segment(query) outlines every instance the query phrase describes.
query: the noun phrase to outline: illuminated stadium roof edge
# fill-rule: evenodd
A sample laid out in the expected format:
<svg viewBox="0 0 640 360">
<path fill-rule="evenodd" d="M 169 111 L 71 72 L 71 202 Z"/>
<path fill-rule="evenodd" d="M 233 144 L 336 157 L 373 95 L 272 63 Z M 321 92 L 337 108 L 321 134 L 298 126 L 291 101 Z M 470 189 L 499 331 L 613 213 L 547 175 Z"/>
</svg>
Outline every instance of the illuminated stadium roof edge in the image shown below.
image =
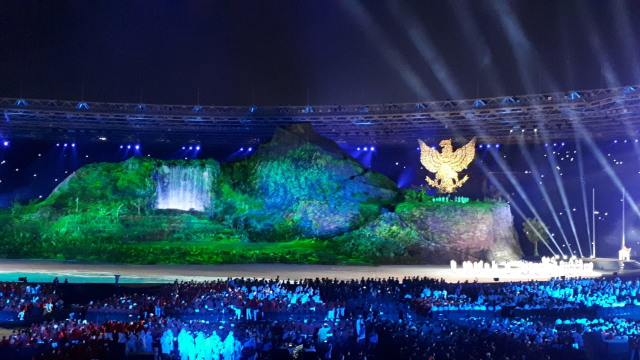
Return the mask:
<svg viewBox="0 0 640 360">
<path fill-rule="evenodd" d="M 54 141 L 99 141 L 107 139 L 118 142 L 194 142 L 210 145 L 227 145 L 263 141 L 269 138 L 276 127 L 298 122 L 311 122 L 318 133 L 339 142 L 357 144 L 414 144 L 417 138 L 434 141 L 446 138 L 467 139 L 476 136 L 481 143 L 538 143 L 547 140 L 563 139 L 571 141 L 577 137 L 588 136 L 596 140 L 629 139 L 640 137 L 640 85 L 613 88 L 490 98 L 395 104 L 296 106 L 221 106 L 115 103 L 12 98 L 0 98 L 0 109 L 5 120 L 0 122 L 0 137 L 10 139 L 28 139 Z"/>
</svg>

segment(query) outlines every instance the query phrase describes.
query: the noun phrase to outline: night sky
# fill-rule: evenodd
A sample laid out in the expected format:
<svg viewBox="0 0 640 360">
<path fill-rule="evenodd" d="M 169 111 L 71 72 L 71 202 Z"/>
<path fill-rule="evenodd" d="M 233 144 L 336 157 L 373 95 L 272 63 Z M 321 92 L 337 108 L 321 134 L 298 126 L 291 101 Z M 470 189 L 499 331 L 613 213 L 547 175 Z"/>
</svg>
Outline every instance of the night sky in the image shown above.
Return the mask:
<svg viewBox="0 0 640 360">
<path fill-rule="evenodd" d="M 453 98 L 469 98 L 627 85 L 640 82 L 640 1 L 360 1 L 324 1 L 0 1 L 0 96 L 133 102 L 195 104 L 199 87 L 201 104 L 236 105 L 272 105 L 405 102 Z"/>
</svg>

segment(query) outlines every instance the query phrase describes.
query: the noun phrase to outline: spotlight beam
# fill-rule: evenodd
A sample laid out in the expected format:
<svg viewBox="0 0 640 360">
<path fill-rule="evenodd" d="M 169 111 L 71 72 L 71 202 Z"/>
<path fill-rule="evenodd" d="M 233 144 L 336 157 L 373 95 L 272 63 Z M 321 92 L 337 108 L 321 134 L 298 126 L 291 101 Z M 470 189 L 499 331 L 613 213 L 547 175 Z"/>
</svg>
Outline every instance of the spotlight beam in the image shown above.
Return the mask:
<svg viewBox="0 0 640 360">
<path fill-rule="evenodd" d="M 483 73 L 488 74 L 486 83 L 490 86 L 493 94 L 505 94 L 504 87 L 500 78 L 499 74 L 494 65 L 491 51 L 472 13 L 468 7 L 471 2 L 461 1 L 449 2 L 452 6 L 456 19 L 459 19 L 459 26 L 462 30 L 466 40 L 474 54 L 474 58 L 479 59 L 483 68 Z"/>
<path fill-rule="evenodd" d="M 533 82 L 531 78 L 531 65 L 530 63 L 532 59 L 537 59 L 537 55 L 526 35 L 517 17 L 513 12 L 508 1 L 492 1 L 490 3 L 495 11 L 509 41 L 513 54 L 515 58 L 524 87 L 529 91 L 534 90 Z"/>
<path fill-rule="evenodd" d="M 493 174 L 489 170 L 486 165 L 482 162 L 476 162 L 481 169 L 485 174 L 486 177 L 497 187 L 500 192 L 504 195 L 508 202 L 533 230 L 536 236 L 544 240 L 544 238 L 535 228 L 528 219 L 528 218 L 519 206 L 515 202 L 509 193 Z M 555 251 L 552 249 L 546 241 L 542 241 L 545 245 L 554 256 L 556 255 Z M 558 245 L 552 237 L 549 239 L 551 239 L 558 249 L 561 255 L 564 256 L 564 254 Z M 537 215 L 536 218 L 544 224 Z"/>
<path fill-rule="evenodd" d="M 622 191 L 624 187 L 622 183 L 606 160 L 603 154 L 597 147 L 586 128 L 574 116 L 570 116 L 571 125 L 575 130 L 576 137 L 580 137 L 585 139 L 594 154 L 616 186 Z M 585 23 L 593 36 L 589 37 L 590 44 L 600 61 L 607 68 L 603 70 L 607 79 L 607 83 L 617 83 L 617 77 L 611 68 L 601 46 L 601 40 L 594 27 L 592 21 L 586 21 Z M 631 206 L 635 213 L 640 217 L 640 211 L 630 195 L 626 192 L 627 196 L 631 201 Z M 560 89 L 553 79 L 550 79 L 549 83 L 552 90 Z M 587 17 L 585 8 L 581 3 L 580 10 L 583 20 Z M 571 213 L 568 213 L 570 220 L 573 224 Z M 575 235 L 575 226 L 572 224 L 572 229 Z M 544 131 L 544 135 L 548 138 L 548 134 Z M 542 124 L 542 119 L 539 119 L 539 124 Z M 563 201 L 567 200 L 563 195 Z M 539 126 L 540 129 L 544 129 L 544 127 Z M 555 170 L 555 166 L 553 170 L 555 176 Z M 550 151 L 547 148 L 547 153 Z M 568 209 L 570 207 L 564 206 Z M 580 246 L 578 241 L 578 248 Z"/>
<path fill-rule="evenodd" d="M 340 3 L 351 14 L 367 37 L 378 50 L 389 64 L 398 72 L 409 88 L 411 88 L 418 97 L 422 99 L 433 99 L 432 93 L 409 63 L 406 59 L 389 38 L 380 25 L 376 23 L 371 15 L 365 7 L 357 1 L 345 1 Z"/>
<path fill-rule="evenodd" d="M 509 180 L 516 189 L 534 215 L 540 222 L 544 224 L 535 208 L 522 188 L 515 178 L 510 174 L 511 172 L 509 168 L 496 153 L 491 152 L 502 169 L 508 174 L 507 176 Z M 428 42 L 428 38 L 425 36 L 421 36 L 421 32 L 414 32 L 412 38 L 419 50 L 423 49 L 421 53 L 431 64 L 435 64 L 439 70 L 447 69 L 443 62 L 439 62 L 436 54 L 432 52 L 426 52 L 422 46 L 422 42 Z M 440 75 L 438 78 L 449 93 L 450 96 L 459 97 L 460 93 L 456 86 L 444 86 L 448 79 L 446 79 L 445 75 Z M 499 189 L 502 189 L 502 193 L 510 199 L 511 197 L 493 175 L 489 176 L 488 169 L 482 165 L 481 167 L 483 171 Z M 556 242 L 545 225 L 545 228 L 550 238 L 561 253 L 563 252 L 560 247 Z M 481 129 L 474 125 L 474 130 L 478 133 L 484 133 Z M 524 219 L 528 219 L 520 209 L 519 212 Z M 454 133 L 458 131 L 454 127 L 450 127 Z M 514 201 L 510 201 L 514 207 L 517 206 Z M 547 245 L 551 252 L 555 254 L 551 248 Z M 540 234 L 537 235 L 542 238 Z"/>
<path fill-rule="evenodd" d="M 607 57 L 608 52 L 601 39 L 599 31 L 593 21 L 592 13 L 586 9 L 587 4 L 583 2 L 578 3 L 579 18 L 581 19 L 587 30 L 587 38 L 592 49 L 601 65 L 601 71 L 606 80 L 606 84 L 611 85 L 620 83 L 619 79 L 614 70 L 608 56 Z"/>
<path fill-rule="evenodd" d="M 586 130 L 573 115 L 569 117 L 575 132 L 577 138 L 579 132 L 585 139 L 591 142 L 590 146 L 594 147 L 594 143 Z M 571 212 L 567 210 L 568 212 L 567 216 L 568 216 L 577 245 L 582 255 L 582 250 L 577 235 L 575 226 Z M 546 149 L 548 159 L 552 165 L 552 172 L 557 183 L 558 183 L 559 177 L 557 174 L 557 165 L 553 166 L 554 160 L 550 153 L 550 149 Z M 549 134 L 544 129 L 543 119 L 538 116 L 538 128 L 543 130 L 541 132 L 545 142 L 549 142 Z M 552 90 L 557 90 L 558 86 L 553 79 L 550 79 L 549 83 Z M 567 198 L 563 194 L 562 199 L 566 209 L 569 209 Z M 564 193 L 564 187 L 560 190 Z"/>
<path fill-rule="evenodd" d="M 558 35 L 561 42 L 562 56 L 564 60 L 564 66 L 565 84 L 570 87 L 573 87 L 575 76 L 574 66 L 572 57 L 573 53 L 570 49 L 569 35 L 568 35 L 571 30 L 571 23 L 565 20 L 571 15 L 565 8 L 561 7 L 560 11 L 557 11 L 555 20 L 557 24 L 561 24 L 562 28 L 559 28 Z"/>
<path fill-rule="evenodd" d="M 519 21 L 511 9 L 509 3 L 505 1 L 491 2 L 505 31 L 514 54 L 517 60 L 517 64 L 525 87 L 528 91 L 533 91 L 533 83 L 530 77 L 530 59 L 539 57 L 538 56 L 527 37 Z M 578 239 L 570 212 L 569 214 L 570 222 L 577 242 Z M 526 193 L 518 191 L 526 203 L 530 203 Z M 494 155 L 494 157 L 502 168 L 505 169 L 502 159 Z M 509 180 L 516 186 L 517 182 L 510 178 Z M 565 195 L 562 202 L 567 203 Z M 508 174 L 508 178 L 514 176 Z M 571 251 L 568 241 L 567 245 Z M 520 187 L 518 183 L 516 188 Z M 533 206 L 529 206 L 533 209 Z M 579 250 L 580 246 L 578 242 Z"/>
<path fill-rule="evenodd" d="M 410 88 L 419 96 L 431 96 L 429 89 L 418 78 L 413 70 L 387 37 L 378 24 L 376 24 L 369 13 L 360 3 L 354 1 L 342 3 L 358 22 L 361 27 L 370 40 L 375 44 L 389 63 L 395 67 Z M 482 170 L 502 192 L 507 198 L 511 199 L 511 197 L 493 175 L 488 174 L 488 170 L 485 166 L 481 165 Z M 519 193 L 533 212 L 538 215 L 522 188 L 512 177 L 511 182 L 519 189 Z M 510 201 L 523 218 L 527 218 L 514 201 Z M 456 90 L 451 87 L 445 89 L 455 95 Z M 547 243 L 544 242 L 552 253 L 556 254 Z M 502 168 L 506 170 L 505 164 L 502 164 Z M 524 63 L 524 58 L 520 57 Z M 535 216 L 540 220 L 539 216 Z M 479 132 L 476 127 L 476 132 Z M 552 237 L 551 240 L 555 242 Z"/>
<path fill-rule="evenodd" d="M 637 36 L 638 35 L 633 33 L 628 14 L 631 14 L 627 7 L 628 6 L 627 2 L 621 1 L 615 1 L 610 3 L 614 9 L 615 24 L 618 24 L 616 33 L 618 34 L 620 42 L 625 46 L 625 54 L 631 58 L 631 67 L 635 80 L 640 80 L 640 62 L 638 59 L 638 48 L 636 40 Z"/>
<path fill-rule="evenodd" d="M 536 181 L 536 183 L 551 214 L 553 219 L 555 222 L 565 243 L 570 251 L 570 246 L 568 240 L 561 223 L 557 215 L 551 199 L 545 186 Z M 520 138 L 519 145 L 521 151 L 530 167 L 535 179 L 540 179 L 541 175 L 539 170 L 530 152 L 526 147 L 522 138 Z M 548 235 L 551 237 L 551 234 Z"/>
<path fill-rule="evenodd" d="M 527 194 L 514 176 L 511 168 L 506 163 L 503 158 L 501 158 L 497 151 L 489 151 L 495 161 L 506 175 L 508 180 L 516 190 L 529 209 L 533 214 L 535 218 L 543 224 L 545 224 L 535 207 L 530 200 Z M 499 188 L 504 195 L 511 198 L 502 185 L 497 180 L 495 176 L 489 172 L 488 168 L 480 161 L 481 168 L 487 177 L 491 179 L 495 186 Z M 551 240 L 561 253 L 563 256 L 562 250 L 549 231 L 546 225 L 544 225 L 546 232 Z M 484 133 L 483 129 L 479 128 L 472 120 L 474 131 L 482 136 Z M 569 244 L 567 241 L 566 243 L 571 255 L 571 249 Z M 543 239 L 541 235 L 536 233 L 537 236 Z M 521 214 L 526 221 L 527 217 Z M 515 204 L 514 200 L 509 203 Z"/>
<path fill-rule="evenodd" d="M 581 248 L 575 225 L 573 218 L 565 189 L 564 184 L 560 178 L 557 161 L 550 147 L 545 147 L 545 152 L 546 150 L 548 160 L 551 166 L 551 171 L 561 196 L 560 197 L 561 200 L 569 221 L 571 229 L 575 239 L 580 255 L 580 257 L 584 257 Z M 543 129 L 542 134 L 543 140 L 545 143 L 549 141 L 547 131 Z M 539 127 L 543 126 L 542 122 L 539 122 Z"/>
<path fill-rule="evenodd" d="M 583 201 L 584 208 L 585 222 L 587 230 L 587 236 L 590 242 L 592 238 L 590 223 L 588 205 L 586 191 L 586 184 L 585 184 L 583 156 L 582 144 L 576 132 L 576 140 L 578 164 L 580 180 L 581 189 Z M 591 256 L 593 256 L 593 250 L 592 246 L 589 246 Z"/>
<path fill-rule="evenodd" d="M 402 21 L 414 44 L 427 63 L 430 65 L 432 70 L 449 95 L 455 98 L 462 97 L 462 91 L 455 84 L 449 70 L 440 56 L 432 50 L 433 47 L 430 40 L 426 35 L 426 33 L 414 19 L 409 27 L 406 21 Z M 509 168 L 497 154 L 497 152 L 491 152 L 494 157 L 506 174 L 509 180 L 516 189 L 536 218 L 544 224 L 535 208 L 518 182 L 511 173 Z M 412 18 L 403 11 L 398 5 L 390 7 L 397 18 Z M 555 240 L 545 225 L 545 230 L 560 252 L 562 252 Z M 482 133 L 478 127 L 474 126 L 477 133 Z M 488 169 L 482 167 L 486 175 L 488 175 Z M 510 197 L 506 191 L 501 191 L 506 195 Z M 494 175 L 490 177 L 497 181 Z M 540 234 L 537 235 L 542 238 Z M 505 189 L 500 185 L 503 190 Z"/>
<path fill-rule="evenodd" d="M 503 158 L 500 157 L 497 151 L 490 151 L 491 154 L 496 162 L 505 173 L 505 175 L 509 181 L 516 190 L 522 199 L 531 211 L 536 219 L 537 219 L 544 224 L 537 210 L 520 184 L 513 174 L 512 170 L 510 168 L 506 163 Z M 556 246 L 560 249 L 560 248 L 551 234 L 545 224 L 545 230 L 549 236 Z M 567 246 L 569 246 L 569 250 L 571 253 L 571 249 L 567 242 Z"/>
<path fill-rule="evenodd" d="M 510 168 L 499 155 L 497 151 L 489 151 L 498 165 L 503 171 L 512 185 L 518 192 L 518 193 L 534 216 L 537 220 L 544 224 L 538 212 L 535 208 L 522 187 L 514 177 Z M 510 203 L 515 209 L 516 204 L 504 187 L 482 162 L 475 162 L 479 164 L 481 169 L 485 175 L 502 193 L 506 198 L 511 199 Z M 562 250 L 548 230 L 545 224 L 545 229 L 551 240 L 561 253 L 563 256 Z M 474 131 L 482 136 L 485 132 L 480 128 L 472 120 Z M 520 215 L 526 220 L 527 218 L 521 210 L 518 210 Z M 543 239 L 542 235 L 536 233 L 536 235 Z M 547 247 L 555 254 L 547 243 Z M 457 128 L 453 127 L 454 132 L 457 132 Z"/>
<path fill-rule="evenodd" d="M 530 77 L 531 73 L 531 58 L 535 63 L 539 74 L 551 88 L 557 88 L 553 79 L 547 75 L 548 71 L 541 60 L 539 55 L 526 36 L 525 31 L 516 15 L 513 12 L 510 6 L 511 2 L 502 0 L 491 3 L 499 17 L 501 23 L 505 31 L 514 54 L 520 74 L 522 75 L 526 91 L 532 93 L 539 93 L 543 90 L 534 91 L 533 82 Z"/>
<path fill-rule="evenodd" d="M 432 50 L 433 46 L 425 34 L 425 31 L 420 28 L 419 24 L 411 24 L 410 29 L 407 29 L 411 38 L 421 54 L 430 65 L 437 77 L 452 97 L 460 97 L 462 93 L 457 86 L 447 86 L 450 82 L 450 78 L 448 70 L 437 53 Z M 544 222 L 517 180 L 513 175 L 508 166 L 495 150 L 490 152 L 511 183 L 516 189 L 523 200 L 538 220 L 544 225 L 544 229 L 547 234 L 561 253 L 562 251 Z M 517 23 L 513 23 L 514 15 L 512 14 L 502 16 L 503 24 L 510 34 L 510 39 L 512 43 L 525 44 L 529 50 L 531 47 L 523 32 L 513 31 L 521 26 Z M 523 68 L 524 58 L 520 55 L 521 51 L 514 48 L 514 52 L 519 58 L 518 64 L 527 81 L 526 86 L 530 88 L 531 84 L 530 80 L 526 77 L 526 72 Z M 472 19 L 467 10 L 464 6 L 459 6 L 455 9 L 468 19 Z M 565 241 L 571 252 L 570 247 L 561 226 L 559 226 Z M 555 220 L 559 223 L 554 211 L 552 212 Z M 495 180 L 494 183 L 498 180 L 492 175 L 490 176 Z M 535 234 L 542 239 L 541 234 Z M 475 33 L 476 38 L 480 32 Z M 501 191 L 507 195 L 509 194 L 505 191 Z M 470 20 L 469 24 L 474 24 Z M 474 49 L 479 49 L 476 45 Z M 488 175 L 487 170 L 484 175 Z M 524 215 L 523 219 L 528 219 Z M 543 243 L 548 244 L 544 240 Z M 398 9 L 397 5 L 394 8 Z"/>
<path fill-rule="evenodd" d="M 429 66 L 433 74 L 447 92 L 455 98 L 464 98 L 464 95 L 457 82 L 442 57 L 435 49 L 437 48 L 431 40 L 421 23 L 409 12 L 402 8 L 402 2 L 387 2 L 388 7 L 395 16 L 398 23 L 404 26 L 406 32 L 423 59 Z"/>
<path fill-rule="evenodd" d="M 507 173 L 507 177 L 523 199 L 537 220 L 544 224 L 538 213 L 522 188 L 512 174 L 511 170 L 498 155 L 496 150 L 496 153 L 490 151 L 492 155 L 496 160 L 498 164 L 505 173 Z M 476 162 L 486 176 L 507 199 L 521 217 L 530 225 L 528 218 L 516 203 L 504 187 L 490 171 L 483 162 Z M 554 238 L 550 236 L 551 240 L 564 257 L 564 254 Z M 483 130 L 476 125 L 474 125 L 474 130 L 481 135 L 484 134 Z M 459 134 L 458 129 L 454 126 L 449 126 L 455 134 Z M 552 254 L 557 255 L 545 241 L 543 241 Z M 534 231 L 539 238 L 544 239 L 544 237 L 536 231 Z"/>
<path fill-rule="evenodd" d="M 536 49 L 528 39 L 525 34 L 526 32 L 517 16 L 513 12 L 510 5 L 512 2 L 504 0 L 498 3 L 494 2 L 491 3 L 494 7 L 499 15 L 505 29 L 516 58 L 521 75 L 525 77 L 525 83 L 527 91 L 533 93 L 542 93 L 541 84 L 536 88 L 532 86 L 531 74 L 536 70 L 539 77 L 539 82 L 544 81 L 545 85 L 553 89 L 557 88 L 554 80 L 551 76 L 547 75 L 549 72 Z M 532 68 L 532 60 L 536 69 Z M 526 51 L 522 51 L 523 47 Z"/>
<path fill-rule="evenodd" d="M 611 166 L 602 152 L 597 146 L 591 137 L 584 135 L 588 135 L 587 131 L 584 127 L 579 121 L 575 121 L 573 125 L 578 130 L 583 134 L 584 134 L 583 137 L 588 144 L 592 152 L 607 174 L 617 187 L 621 191 L 626 190 L 624 185 Z M 629 204 L 632 209 L 637 216 L 640 217 L 640 210 L 637 205 L 635 201 L 629 193 L 628 191 L 625 191 L 625 198 L 629 200 Z"/>
<path fill-rule="evenodd" d="M 529 209 L 537 220 L 544 224 L 539 214 L 520 185 L 514 177 L 510 168 L 505 164 L 503 159 L 500 158 L 497 152 L 490 151 L 490 152 L 502 170 L 506 173 L 507 177 L 518 193 L 525 202 Z M 482 162 L 475 162 L 478 164 L 485 175 L 500 191 L 509 201 L 509 202 L 523 218 L 529 224 L 528 218 L 520 208 L 518 207 L 504 187 Z M 560 247 L 548 231 L 545 224 L 545 229 L 549 235 L 551 240 L 563 256 L 564 255 Z M 473 126 L 475 132 L 481 135 L 484 135 L 483 130 L 476 125 Z M 555 253 L 547 243 L 543 241 L 550 251 L 555 255 Z M 451 128 L 455 134 L 459 132 L 455 126 Z M 541 234 L 535 233 L 539 238 L 544 239 Z"/>
</svg>

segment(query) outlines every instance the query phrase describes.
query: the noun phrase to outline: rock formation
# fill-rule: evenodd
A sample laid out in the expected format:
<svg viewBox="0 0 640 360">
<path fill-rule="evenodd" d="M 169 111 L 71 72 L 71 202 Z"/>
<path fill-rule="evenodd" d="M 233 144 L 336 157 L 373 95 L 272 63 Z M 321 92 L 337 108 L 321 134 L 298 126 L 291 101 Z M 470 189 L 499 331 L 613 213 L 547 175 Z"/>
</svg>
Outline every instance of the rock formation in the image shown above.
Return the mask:
<svg viewBox="0 0 640 360">
<path fill-rule="evenodd" d="M 76 258 L 109 261 L 189 262 L 266 261 L 355 263 L 446 263 L 450 260 L 513 260 L 522 257 L 509 205 L 504 203 L 433 203 L 428 196 L 416 196 L 416 191 L 400 189 L 385 176 L 363 166 L 334 142 L 317 134 L 309 124 L 295 124 L 276 130 L 271 141 L 262 145 L 253 155 L 239 162 L 220 164 L 212 159 L 186 161 L 133 158 L 121 163 L 88 164 L 69 177 L 43 202 L 13 210 L 12 217 L 1 217 L 0 256 L 20 256 L 23 252 L 44 257 Z M 306 257 L 297 256 L 303 243 Z M 256 249 L 250 256 L 241 249 Z"/>
</svg>

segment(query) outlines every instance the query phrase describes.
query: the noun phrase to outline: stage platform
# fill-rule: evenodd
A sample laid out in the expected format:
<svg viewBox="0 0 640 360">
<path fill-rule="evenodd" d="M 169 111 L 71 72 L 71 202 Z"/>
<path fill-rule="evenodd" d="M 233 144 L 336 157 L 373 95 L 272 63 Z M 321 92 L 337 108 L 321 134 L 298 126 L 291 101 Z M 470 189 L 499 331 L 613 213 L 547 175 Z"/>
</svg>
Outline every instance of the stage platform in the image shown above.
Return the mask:
<svg viewBox="0 0 640 360">
<path fill-rule="evenodd" d="M 615 258 L 583 258 L 583 262 L 588 262 L 594 264 L 594 270 L 597 270 L 607 272 L 616 272 L 634 270 L 640 270 L 640 263 L 634 260 L 630 261 L 621 261 Z"/>
<path fill-rule="evenodd" d="M 460 269 L 454 271 L 448 266 L 424 265 L 352 266 L 318 265 L 258 264 L 194 265 L 138 265 L 87 263 L 69 261 L 31 260 L 0 260 L 0 281 L 17 281 L 21 277 L 26 277 L 29 282 L 51 282 L 57 276 L 62 283 L 66 277 L 73 283 L 114 283 L 114 275 L 120 275 L 119 283 L 163 283 L 172 282 L 176 280 L 185 281 L 194 280 L 199 281 L 219 279 L 230 277 L 275 278 L 295 280 L 305 278 L 335 278 L 343 280 L 366 278 L 380 278 L 416 276 L 438 278 L 442 278 L 449 282 L 467 281 L 494 282 L 537 280 L 547 280 L 553 277 L 575 277 L 575 273 L 527 271 L 481 270 L 471 272 Z M 580 275 L 584 277 L 600 277 L 608 272 L 596 271 Z"/>
</svg>

